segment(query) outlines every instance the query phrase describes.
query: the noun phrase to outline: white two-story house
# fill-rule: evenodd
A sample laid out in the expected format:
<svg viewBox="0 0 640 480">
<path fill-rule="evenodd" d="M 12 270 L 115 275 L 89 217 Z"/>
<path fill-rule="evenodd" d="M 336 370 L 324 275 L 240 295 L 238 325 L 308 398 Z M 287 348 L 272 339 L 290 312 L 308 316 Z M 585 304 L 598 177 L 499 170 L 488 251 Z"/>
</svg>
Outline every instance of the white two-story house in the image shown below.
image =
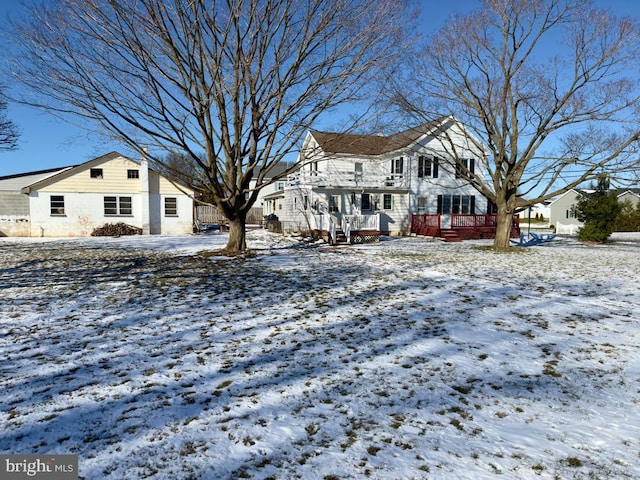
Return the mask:
<svg viewBox="0 0 640 480">
<path fill-rule="evenodd" d="M 332 233 L 332 229 L 347 234 L 353 244 L 377 239 L 380 234 L 402 235 L 410 232 L 412 214 L 438 214 L 443 228 L 448 228 L 451 214 L 464 214 L 487 213 L 488 201 L 461 174 L 463 167 L 474 173 L 481 173 L 483 153 L 477 143 L 454 119 L 446 118 L 390 135 L 360 135 L 311 131 L 307 134 L 297 160 L 300 167 L 288 180 L 282 189 L 266 197 L 264 202 L 265 214 L 275 213 L 286 231 L 321 231 L 333 241 L 338 233 Z"/>
</svg>

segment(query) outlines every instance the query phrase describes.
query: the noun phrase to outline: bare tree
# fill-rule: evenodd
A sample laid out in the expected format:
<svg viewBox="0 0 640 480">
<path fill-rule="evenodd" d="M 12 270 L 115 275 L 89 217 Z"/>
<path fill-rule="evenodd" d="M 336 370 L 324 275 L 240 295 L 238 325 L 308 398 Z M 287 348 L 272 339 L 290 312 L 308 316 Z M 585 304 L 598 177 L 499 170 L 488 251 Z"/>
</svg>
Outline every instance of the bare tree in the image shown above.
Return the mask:
<svg viewBox="0 0 640 480">
<path fill-rule="evenodd" d="M 98 0 L 56 0 L 31 11 L 32 19 L 17 27 L 20 59 L 14 65 L 15 78 L 32 93 L 21 101 L 67 116 L 71 114 L 99 127 L 138 152 L 147 147 L 151 161 L 160 162 L 169 151 L 186 154 L 202 173 L 211 197 L 230 222 L 229 251 L 245 250 L 245 218 L 274 166 L 296 147 L 307 129 L 326 111 L 348 102 L 372 98 L 372 80 L 399 58 L 403 41 L 402 33 L 415 15 L 406 5 L 410 0 Z M 250 189 L 252 179 L 258 186 Z"/>
<path fill-rule="evenodd" d="M 0 90 L 0 151 L 16 150 L 19 136 L 19 132 L 15 124 L 7 118 L 6 114 L 7 104 L 2 95 Z"/>
<path fill-rule="evenodd" d="M 442 142 L 453 158 L 450 168 L 458 170 L 498 207 L 498 228 L 494 244 L 495 248 L 507 248 L 514 214 L 529 206 L 558 195 L 606 172 L 613 178 L 628 175 L 632 168 L 637 172 L 640 113 L 637 60 L 639 51 L 639 32 L 637 23 L 629 18 L 617 19 L 606 11 L 595 9 L 585 0 L 484 0 L 482 8 L 467 15 L 454 17 L 416 53 L 407 78 L 396 84 L 394 102 L 413 115 L 428 119 L 451 114 L 471 132 L 462 142 L 443 133 Z M 464 144 L 480 147 L 487 153 L 484 162 L 486 175 L 466 169 L 462 158 Z"/>
</svg>

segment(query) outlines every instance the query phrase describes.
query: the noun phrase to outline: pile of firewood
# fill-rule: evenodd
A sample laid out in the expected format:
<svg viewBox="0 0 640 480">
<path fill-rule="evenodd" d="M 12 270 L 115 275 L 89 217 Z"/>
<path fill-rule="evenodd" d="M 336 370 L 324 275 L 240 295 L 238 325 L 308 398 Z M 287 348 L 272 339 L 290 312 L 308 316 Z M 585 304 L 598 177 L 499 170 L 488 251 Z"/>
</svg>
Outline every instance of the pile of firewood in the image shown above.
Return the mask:
<svg viewBox="0 0 640 480">
<path fill-rule="evenodd" d="M 99 227 L 97 227 L 92 231 L 91 236 L 110 236 L 115 237 L 131 235 L 141 235 L 143 229 L 120 222 L 119 223 L 109 224 L 105 224 Z"/>
</svg>

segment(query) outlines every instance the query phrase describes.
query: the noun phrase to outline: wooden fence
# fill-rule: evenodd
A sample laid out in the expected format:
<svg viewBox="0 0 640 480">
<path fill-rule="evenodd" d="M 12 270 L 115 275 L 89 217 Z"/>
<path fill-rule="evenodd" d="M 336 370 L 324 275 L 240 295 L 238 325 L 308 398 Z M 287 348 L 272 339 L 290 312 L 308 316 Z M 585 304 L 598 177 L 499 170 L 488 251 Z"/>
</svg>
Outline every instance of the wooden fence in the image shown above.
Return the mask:
<svg viewBox="0 0 640 480">
<path fill-rule="evenodd" d="M 219 224 L 223 224 L 228 222 L 222 213 L 217 207 L 206 205 L 195 206 L 194 219 L 204 223 Z M 253 224 L 262 225 L 264 220 L 263 217 L 263 211 L 261 207 L 252 207 L 247 215 L 247 224 Z"/>
</svg>

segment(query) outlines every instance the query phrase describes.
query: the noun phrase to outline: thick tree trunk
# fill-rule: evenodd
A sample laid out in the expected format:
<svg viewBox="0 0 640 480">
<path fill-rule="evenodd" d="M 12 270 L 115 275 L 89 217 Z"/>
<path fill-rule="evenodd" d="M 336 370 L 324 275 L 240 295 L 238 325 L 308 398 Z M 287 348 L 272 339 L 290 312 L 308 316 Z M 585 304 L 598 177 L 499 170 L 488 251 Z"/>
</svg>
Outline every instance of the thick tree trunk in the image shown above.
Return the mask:
<svg viewBox="0 0 640 480">
<path fill-rule="evenodd" d="M 229 228 L 229 239 L 225 250 L 229 253 L 238 253 L 246 250 L 246 213 L 243 213 L 238 217 L 230 221 Z"/>
<path fill-rule="evenodd" d="M 511 231 L 513 220 L 513 212 L 506 208 L 502 208 L 498 207 L 496 234 L 494 241 L 494 248 L 499 249 L 508 249 L 510 245 Z"/>
</svg>

